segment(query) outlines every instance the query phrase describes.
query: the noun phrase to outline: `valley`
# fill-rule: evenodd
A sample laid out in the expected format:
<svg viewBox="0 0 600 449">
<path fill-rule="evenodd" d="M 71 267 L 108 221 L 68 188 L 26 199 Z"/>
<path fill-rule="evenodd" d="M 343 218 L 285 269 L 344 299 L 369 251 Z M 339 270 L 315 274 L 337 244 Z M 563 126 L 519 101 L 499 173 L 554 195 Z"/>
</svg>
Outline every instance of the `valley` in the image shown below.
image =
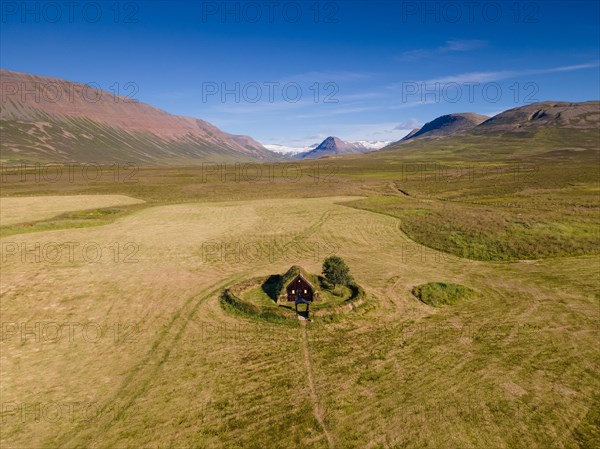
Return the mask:
<svg viewBox="0 0 600 449">
<path fill-rule="evenodd" d="M 593 447 L 599 407 L 598 292 L 598 199 L 596 131 L 559 130 L 519 136 L 468 137 L 406 144 L 370 154 L 260 165 L 248 162 L 248 170 L 262 166 L 266 175 L 250 180 L 235 164 L 216 166 L 139 167 L 132 182 L 116 182 L 110 164 L 99 181 L 65 176 L 51 183 L 6 166 L 2 184 L 2 350 L 3 444 L 13 447 L 118 447 L 311 448 L 419 447 L 446 448 Z M 335 318 L 280 324 L 241 315 L 222 307 L 219 297 L 224 289 L 250 278 L 283 272 L 296 263 L 317 274 L 323 259 L 333 251 L 346 260 L 356 281 L 366 290 L 367 303 Z M 456 283 L 472 289 L 477 295 L 450 305 L 431 307 L 413 296 L 413 287 L 432 282 Z M 247 245 L 285 245 L 292 241 L 297 251 L 253 258 L 239 249 Z M 44 253 L 36 259 L 35 248 L 69 247 L 76 247 L 72 257 Z M 98 200 L 68 207 L 66 202 L 83 194 Z M 43 215 L 28 206 L 33 198 L 46 199 Z M 225 249 L 205 257 L 207 244 Z M 113 202 L 125 196 L 139 203 Z M 78 251 L 87 245 L 100 253 Z"/>
</svg>

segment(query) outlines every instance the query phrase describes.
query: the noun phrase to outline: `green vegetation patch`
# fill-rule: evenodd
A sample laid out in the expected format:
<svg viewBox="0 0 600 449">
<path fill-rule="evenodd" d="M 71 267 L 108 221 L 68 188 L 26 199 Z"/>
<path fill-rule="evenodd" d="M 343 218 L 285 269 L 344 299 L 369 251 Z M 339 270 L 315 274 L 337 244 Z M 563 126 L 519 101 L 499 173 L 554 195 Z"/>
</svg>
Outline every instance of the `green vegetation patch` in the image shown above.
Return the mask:
<svg viewBox="0 0 600 449">
<path fill-rule="evenodd" d="M 589 192 L 579 187 L 559 191 L 549 190 L 532 191 L 527 195 L 477 198 L 466 201 L 450 200 L 442 201 L 436 200 L 422 201 L 396 196 L 371 197 L 345 204 L 350 206 L 399 218 L 401 230 L 418 243 L 456 256 L 475 260 L 498 261 L 530 260 L 554 257 L 591 255 L 600 253 L 600 241 L 598 230 L 597 193 L 594 200 Z"/>
<path fill-rule="evenodd" d="M 50 219 L 9 225 L 4 226 L 0 226 L 0 237 L 7 237 L 13 235 L 26 233 L 50 231 L 65 229 L 85 228 L 87 227 L 100 226 L 112 223 L 116 220 L 142 208 L 147 207 L 146 205 L 133 205 L 128 206 L 70 212 L 64 213 Z"/>
<path fill-rule="evenodd" d="M 467 287 L 458 284 L 438 282 L 433 282 L 418 286 L 417 286 L 412 289 L 412 294 L 424 303 L 434 307 L 440 307 L 444 305 L 450 305 L 475 296 L 475 291 Z"/>
</svg>

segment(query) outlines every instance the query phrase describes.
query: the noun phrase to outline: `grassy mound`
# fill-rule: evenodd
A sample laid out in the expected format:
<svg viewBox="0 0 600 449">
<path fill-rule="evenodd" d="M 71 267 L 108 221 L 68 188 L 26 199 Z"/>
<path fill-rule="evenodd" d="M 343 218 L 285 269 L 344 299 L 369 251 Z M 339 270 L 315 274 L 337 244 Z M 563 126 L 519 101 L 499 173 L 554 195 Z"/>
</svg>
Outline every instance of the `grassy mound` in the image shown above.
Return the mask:
<svg viewBox="0 0 600 449">
<path fill-rule="evenodd" d="M 436 307 L 453 304 L 459 301 L 473 297 L 475 293 L 473 290 L 461 285 L 457 284 L 437 282 L 432 282 L 423 285 L 417 286 L 412 289 L 412 294 L 424 303 L 431 306 Z"/>
</svg>

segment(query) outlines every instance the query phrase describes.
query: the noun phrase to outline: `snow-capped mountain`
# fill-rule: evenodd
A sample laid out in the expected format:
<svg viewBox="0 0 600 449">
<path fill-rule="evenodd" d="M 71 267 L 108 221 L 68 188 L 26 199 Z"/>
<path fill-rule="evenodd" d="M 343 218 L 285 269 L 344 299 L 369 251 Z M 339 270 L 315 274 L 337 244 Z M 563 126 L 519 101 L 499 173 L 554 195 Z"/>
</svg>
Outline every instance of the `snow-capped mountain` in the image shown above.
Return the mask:
<svg viewBox="0 0 600 449">
<path fill-rule="evenodd" d="M 316 158 L 338 154 L 344 154 L 365 153 L 377 150 L 387 145 L 389 142 L 379 142 L 361 141 L 347 142 L 332 136 L 327 138 L 320 144 L 313 149 L 302 153 L 298 153 L 295 157 L 304 159 L 305 158 Z"/>
<path fill-rule="evenodd" d="M 295 154 L 304 153 L 312 150 L 319 146 L 319 142 L 306 147 L 297 147 L 275 144 L 264 144 L 263 146 L 271 151 L 282 154 L 295 155 Z"/>
</svg>

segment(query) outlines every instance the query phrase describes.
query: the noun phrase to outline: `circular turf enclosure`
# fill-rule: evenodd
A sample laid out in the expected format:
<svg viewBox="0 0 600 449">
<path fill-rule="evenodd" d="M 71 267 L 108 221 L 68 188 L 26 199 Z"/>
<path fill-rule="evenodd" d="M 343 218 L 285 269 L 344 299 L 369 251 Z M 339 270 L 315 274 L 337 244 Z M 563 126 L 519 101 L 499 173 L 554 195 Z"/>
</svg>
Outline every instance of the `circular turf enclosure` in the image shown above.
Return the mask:
<svg viewBox="0 0 600 449">
<path fill-rule="evenodd" d="M 224 307 L 249 316 L 276 322 L 283 322 L 289 320 L 297 320 L 298 315 L 311 318 L 316 317 L 331 317 L 348 312 L 364 304 L 366 296 L 364 290 L 357 284 L 353 282 L 344 286 L 333 286 L 323 276 L 310 274 L 295 264 L 283 275 L 276 274 L 249 279 L 225 289 L 221 298 L 221 303 Z M 286 288 L 294 281 L 300 276 L 313 288 L 313 296 L 309 306 L 309 313 L 305 314 L 305 304 L 299 305 L 296 314 L 296 304 L 288 298 L 289 293 L 295 291 Z"/>
</svg>

